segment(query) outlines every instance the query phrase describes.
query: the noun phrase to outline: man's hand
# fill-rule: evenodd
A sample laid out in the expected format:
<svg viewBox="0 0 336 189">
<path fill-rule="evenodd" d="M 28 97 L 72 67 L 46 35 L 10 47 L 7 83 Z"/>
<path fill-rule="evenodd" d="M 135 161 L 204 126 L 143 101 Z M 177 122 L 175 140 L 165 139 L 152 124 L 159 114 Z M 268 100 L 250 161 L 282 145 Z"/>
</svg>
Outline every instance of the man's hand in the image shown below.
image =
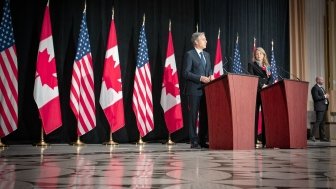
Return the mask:
<svg viewBox="0 0 336 189">
<path fill-rule="evenodd" d="M 211 75 L 209 76 L 210 80 L 211 81 L 215 79 L 214 76 L 215 75 Z"/>
<path fill-rule="evenodd" d="M 324 95 L 326 97 L 324 98 L 329 98 L 329 94 L 328 93 Z"/>
<path fill-rule="evenodd" d="M 209 83 L 210 82 L 210 78 L 205 76 L 201 76 L 200 81 L 203 83 Z"/>
</svg>

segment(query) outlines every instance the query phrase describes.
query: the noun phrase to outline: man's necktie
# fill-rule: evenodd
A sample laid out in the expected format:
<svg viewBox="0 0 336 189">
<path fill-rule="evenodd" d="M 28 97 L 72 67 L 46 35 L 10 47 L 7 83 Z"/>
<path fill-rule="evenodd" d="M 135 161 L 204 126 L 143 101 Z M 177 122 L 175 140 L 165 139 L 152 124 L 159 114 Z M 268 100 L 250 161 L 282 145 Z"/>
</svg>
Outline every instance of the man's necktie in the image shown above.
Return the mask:
<svg viewBox="0 0 336 189">
<path fill-rule="evenodd" d="M 200 52 L 201 60 L 202 63 L 205 68 L 206 64 L 205 58 L 203 52 Z"/>
</svg>

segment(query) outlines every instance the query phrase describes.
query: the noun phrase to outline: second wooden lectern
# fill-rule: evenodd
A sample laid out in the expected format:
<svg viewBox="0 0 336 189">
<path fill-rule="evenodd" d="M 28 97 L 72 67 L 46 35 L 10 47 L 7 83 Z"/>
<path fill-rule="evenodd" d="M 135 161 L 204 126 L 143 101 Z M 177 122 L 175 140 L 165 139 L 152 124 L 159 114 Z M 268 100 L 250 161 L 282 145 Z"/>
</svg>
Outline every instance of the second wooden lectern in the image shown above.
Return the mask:
<svg viewBox="0 0 336 189">
<path fill-rule="evenodd" d="M 272 148 L 307 148 L 307 109 L 308 87 L 308 82 L 286 79 L 278 82 L 263 89 L 261 93 L 263 108 L 263 112 L 265 124 L 266 142 L 266 146 Z"/>
</svg>

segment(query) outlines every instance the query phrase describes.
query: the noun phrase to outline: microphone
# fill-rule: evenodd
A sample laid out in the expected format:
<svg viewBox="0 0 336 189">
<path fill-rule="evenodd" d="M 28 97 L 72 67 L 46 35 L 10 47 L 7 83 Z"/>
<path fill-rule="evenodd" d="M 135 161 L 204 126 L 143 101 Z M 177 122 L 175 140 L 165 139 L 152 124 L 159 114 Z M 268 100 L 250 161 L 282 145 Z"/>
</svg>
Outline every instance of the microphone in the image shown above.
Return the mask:
<svg viewBox="0 0 336 189">
<path fill-rule="evenodd" d="M 289 75 L 293 76 L 296 80 L 301 81 L 301 79 L 300 79 L 295 75 L 294 74 L 287 71 L 281 67 L 277 65 L 276 66 L 276 67 Z M 280 77 L 280 74 L 279 75 Z"/>
<path fill-rule="evenodd" d="M 225 60 L 226 60 L 222 67 L 225 72 L 228 73 L 230 73 L 225 69 L 225 65 L 229 62 L 227 58 L 224 56 Z"/>
<path fill-rule="evenodd" d="M 250 75 L 250 74 L 245 68 L 244 69 L 242 65 L 241 68 L 244 73 L 245 74 Z M 231 57 L 230 56 L 229 58 L 231 61 L 232 63 L 233 61 Z"/>
</svg>

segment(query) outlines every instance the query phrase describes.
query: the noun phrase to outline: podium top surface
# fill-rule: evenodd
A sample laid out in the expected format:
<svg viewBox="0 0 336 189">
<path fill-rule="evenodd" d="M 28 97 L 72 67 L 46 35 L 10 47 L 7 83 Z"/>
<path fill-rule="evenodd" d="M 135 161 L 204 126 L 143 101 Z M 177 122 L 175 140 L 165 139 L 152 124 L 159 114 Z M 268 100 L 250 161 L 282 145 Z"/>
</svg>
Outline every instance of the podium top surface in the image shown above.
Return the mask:
<svg viewBox="0 0 336 189">
<path fill-rule="evenodd" d="M 279 85 L 285 82 L 287 83 L 288 82 L 292 82 L 305 83 L 309 84 L 309 82 L 305 81 L 298 80 L 294 79 L 284 79 L 280 80 L 277 82 L 269 85 L 262 89 L 263 90 L 267 89 L 273 87 L 271 86 Z"/>
<path fill-rule="evenodd" d="M 211 85 L 213 83 L 219 81 L 217 80 L 222 80 L 222 79 L 227 77 L 230 76 L 236 76 L 251 77 L 258 78 L 258 76 L 246 74 L 240 74 L 232 73 L 228 73 L 226 74 L 225 74 L 213 80 L 206 84 L 203 84 L 203 88 L 204 87 L 208 85 Z"/>
</svg>

